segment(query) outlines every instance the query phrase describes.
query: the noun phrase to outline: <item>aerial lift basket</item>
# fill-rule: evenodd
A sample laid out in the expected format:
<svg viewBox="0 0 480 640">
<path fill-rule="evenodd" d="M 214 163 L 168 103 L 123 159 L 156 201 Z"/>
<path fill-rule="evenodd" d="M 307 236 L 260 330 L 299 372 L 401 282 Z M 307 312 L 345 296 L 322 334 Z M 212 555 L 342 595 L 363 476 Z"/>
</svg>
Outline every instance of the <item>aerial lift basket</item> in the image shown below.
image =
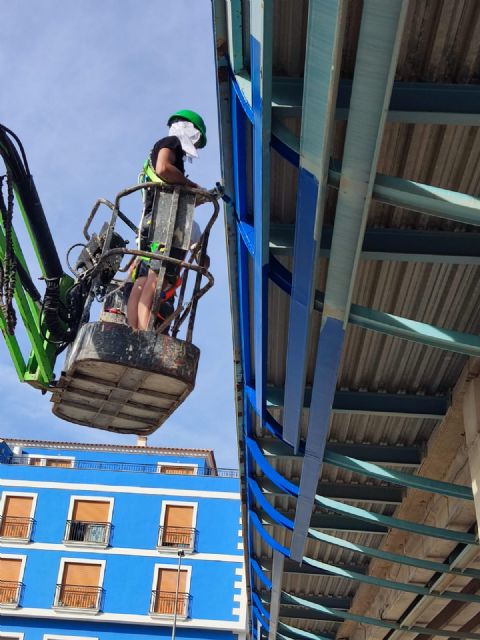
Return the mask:
<svg viewBox="0 0 480 640">
<path fill-rule="evenodd" d="M 147 183 L 126 190 L 117 196 L 115 204 L 102 200 L 97 202 L 83 231 L 88 242 L 80 256 L 75 267 L 77 279 L 91 277 L 90 293 L 76 337 L 68 348 L 63 369 L 52 395 L 53 413 L 60 418 L 74 423 L 116 432 L 147 435 L 158 429 L 194 389 L 200 351 L 192 342 L 192 337 L 198 300 L 213 284 L 213 277 L 203 265 L 211 227 L 218 214 L 217 193 Z M 145 331 L 134 330 L 126 323 L 126 303 L 125 282 L 111 281 L 105 287 L 105 272 L 127 271 L 134 259 L 149 258 L 149 266 L 159 272 L 149 328 Z M 134 228 L 119 208 L 119 199 L 143 187 L 154 191 L 154 201 L 148 240 L 148 248 L 155 242 L 156 252 L 126 249 L 115 230 L 118 217 Z M 161 303 L 166 272 L 183 269 L 183 277 L 175 311 L 159 325 L 155 312 Z M 186 262 L 185 257 L 191 245 L 190 239 L 195 205 L 198 198 L 213 203 L 214 212 L 194 252 Z M 111 222 L 103 227 L 98 236 L 87 232 L 100 204 L 105 204 L 112 209 Z M 99 290 L 104 292 L 102 310 L 99 322 L 87 322 L 93 298 L 99 298 Z M 195 272 L 195 281 L 190 301 L 185 304 L 187 276 L 191 271 Z M 181 324 L 188 319 L 185 340 L 177 337 Z M 121 260 L 126 254 L 131 256 L 129 265 L 119 269 Z M 169 326 L 171 335 L 165 335 Z"/>
</svg>

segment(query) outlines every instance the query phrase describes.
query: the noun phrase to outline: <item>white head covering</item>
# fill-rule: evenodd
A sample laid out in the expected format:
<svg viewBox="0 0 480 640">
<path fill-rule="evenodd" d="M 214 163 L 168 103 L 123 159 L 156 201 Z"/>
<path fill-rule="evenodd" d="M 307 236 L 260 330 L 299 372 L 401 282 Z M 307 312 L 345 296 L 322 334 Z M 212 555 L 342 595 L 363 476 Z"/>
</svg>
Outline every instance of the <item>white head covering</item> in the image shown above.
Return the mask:
<svg viewBox="0 0 480 640">
<path fill-rule="evenodd" d="M 173 122 L 169 129 L 169 135 L 178 137 L 180 141 L 182 148 L 186 155 L 188 160 L 191 162 L 193 158 L 198 158 L 198 152 L 194 144 L 199 141 L 201 134 L 195 126 L 190 121 L 178 120 L 180 121 Z"/>
</svg>

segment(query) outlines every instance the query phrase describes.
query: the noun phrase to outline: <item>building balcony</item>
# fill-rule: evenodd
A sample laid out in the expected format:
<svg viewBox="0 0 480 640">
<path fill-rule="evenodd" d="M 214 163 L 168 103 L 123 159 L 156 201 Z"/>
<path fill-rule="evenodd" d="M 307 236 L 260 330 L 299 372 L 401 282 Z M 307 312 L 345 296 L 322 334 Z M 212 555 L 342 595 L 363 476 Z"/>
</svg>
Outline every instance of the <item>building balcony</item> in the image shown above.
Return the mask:
<svg viewBox="0 0 480 640">
<path fill-rule="evenodd" d="M 22 583 L 9 581 L 0 580 L 0 607 L 5 608 L 17 608 L 19 605 Z"/>
<path fill-rule="evenodd" d="M 100 611 L 103 589 L 99 587 L 77 585 L 57 584 L 56 587 L 53 608 L 61 610 L 79 610 L 88 613 L 97 613 Z"/>
<path fill-rule="evenodd" d="M 0 461 L 0 464 L 10 465 L 33 466 L 44 468 L 54 468 L 73 469 L 79 471 L 125 472 L 127 473 L 160 474 L 168 475 L 173 473 L 172 466 L 167 462 L 145 463 L 134 463 L 115 461 L 85 460 L 72 458 L 65 462 L 60 461 L 55 464 L 52 462 L 53 458 L 41 457 L 36 458 L 34 464 L 31 462 L 32 458 L 25 455 L 13 455 L 7 459 Z M 239 478 L 239 471 L 235 469 L 221 468 L 196 468 L 194 475 L 196 476 L 235 479 Z M 191 464 L 185 462 L 184 467 L 191 467 Z"/>
<path fill-rule="evenodd" d="M 193 528 L 178 527 L 172 526 L 160 526 L 157 547 L 160 550 L 164 550 L 175 551 L 179 549 L 182 549 L 187 552 L 192 552 L 195 550 L 195 546 L 197 530 Z"/>
<path fill-rule="evenodd" d="M 149 614 L 153 616 L 170 617 L 174 617 L 176 612 L 176 616 L 180 618 L 187 618 L 189 614 L 189 609 L 191 596 L 187 593 L 179 592 L 180 593 L 154 590 L 152 592 Z"/>
<path fill-rule="evenodd" d="M 32 530 L 34 520 L 31 518 L 11 516 L 0 516 L 0 541 L 9 540 L 14 540 L 18 542 L 30 542 Z"/>
<path fill-rule="evenodd" d="M 111 532 L 111 524 L 106 522 L 90 522 L 75 520 L 67 520 L 64 537 L 64 544 L 106 547 L 109 545 Z"/>
</svg>

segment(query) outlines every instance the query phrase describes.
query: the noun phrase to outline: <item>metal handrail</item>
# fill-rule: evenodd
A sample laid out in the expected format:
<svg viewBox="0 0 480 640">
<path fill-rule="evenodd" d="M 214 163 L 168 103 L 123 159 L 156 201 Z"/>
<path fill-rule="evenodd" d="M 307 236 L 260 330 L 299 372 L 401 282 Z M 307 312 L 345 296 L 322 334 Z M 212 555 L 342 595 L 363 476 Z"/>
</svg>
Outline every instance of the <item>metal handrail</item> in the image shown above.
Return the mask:
<svg viewBox="0 0 480 640">
<path fill-rule="evenodd" d="M 3 538 L 19 539 L 24 540 L 30 540 L 34 521 L 33 518 L 10 516 L 0 516 L 0 537 Z"/>
<path fill-rule="evenodd" d="M 143 464 L 139 463 L 99 461 L 95 460 L 72 460 L 70 467 L 61 467 L 62 470 L 85 470 L 108 471 L 122 472 L 145 473 L 151 473 L 169 475 L 162 472 L 158 465 L 163 465 L 168 466 L 168 462 L 147 463 Z M 235 469 L 224 468 L 206 469 L 197 468 L 195 473 L 192 477 L 199 476 L 206 477 L 229 478 L 234 479 L 239 478 L 239 471 Z M 22 465 L 29 466 L 29 456 L 12 456 L 0 462 L 0 464 Z M 60 467 L 48 467 L 36 464 L 35 469 L 57 469 Z"/>
<path fill-rule="evenodd" d="M 189 608 L 191 597 L 189 593 L 180 592 L 177 594 L 174 592 L 169 592 L 157 590 L 153 590 L 151 596 L 149 614 L 156 614 L 166 615 L 174 617 L 175 613 L 175 608 L 177 616 L 187 617 L 189 612 Z"/>
<path fill-rule="evenodd" d="M 65 529 L 64 540 L 66 542 L 74 542 L 91 544 L 108 545 L 110 540 L 111 528 L 111 523 L 107 522 L 98 522 L 75 520 L 67 520 Z"/>
<path fill-rule="evenodd" d="M 22 586 L 22 582 L 0 580 L 0 606 L 13 605 L 18 605 L 20 600 L 20 595 Z"/>
<path fill-rule="evenodd" d="M 174 526 L 159 526 L 158 547 L 180 549 L 194 550 L 195 546 L 197 531 L 195 528 L 180 527 Z"/>
<path fill-rule="evenodd" d="M 56 586 L 53 606 L 58 608 L 83 609 L 100 610 L 101 602 L 101 598 L 103 594 L 103 588 L 99 587 L 79 585 L 71 585 L 59 583 Z"/>
</svg>

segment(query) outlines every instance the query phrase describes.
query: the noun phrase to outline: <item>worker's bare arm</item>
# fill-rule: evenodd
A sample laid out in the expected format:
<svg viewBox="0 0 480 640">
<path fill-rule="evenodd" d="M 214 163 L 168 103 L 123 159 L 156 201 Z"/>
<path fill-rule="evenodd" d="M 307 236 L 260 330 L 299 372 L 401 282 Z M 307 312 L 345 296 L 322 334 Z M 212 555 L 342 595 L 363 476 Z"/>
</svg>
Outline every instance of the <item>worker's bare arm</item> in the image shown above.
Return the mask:
<svg viewBox="0 0 480 640">
<path fill-rule="evenodd" d="M 176 184 L 183 185 L 194 188 L 198 188 L 198 185 L 190 180 L 174 165 L 175 155 L 171 149 L 163 148 L 159 151 L 155 167 L 155 171 L 158 176 L 170 184 Z"/>
</svg>

